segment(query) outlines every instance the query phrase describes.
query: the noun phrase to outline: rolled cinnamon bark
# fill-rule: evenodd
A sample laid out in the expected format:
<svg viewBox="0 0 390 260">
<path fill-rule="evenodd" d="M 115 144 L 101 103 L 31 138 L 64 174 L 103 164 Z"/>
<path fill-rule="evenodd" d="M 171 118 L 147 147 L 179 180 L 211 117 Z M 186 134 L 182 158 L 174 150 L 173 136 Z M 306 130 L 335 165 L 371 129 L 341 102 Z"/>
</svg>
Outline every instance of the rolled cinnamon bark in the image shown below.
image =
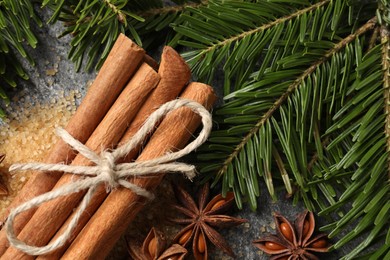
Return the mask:
<svg viewBox="0 0 390 260">
<path fill-rule="evenodd" d="M 119 188 L 111 192 L 75 240 L 62 257 L 61 259 L 102 259 L 106 256 L 134 218 L 144 205 L 145 198 L 138 196 L 130 190 L 123 188 Z M 139 157 L 136 161 L 143 161 L 155 158 L 164 154 L 169 151 L 173 151 L 184 147 L 200 123 L 200 117 L 193 112 L 188 108 L 181 108 L 167 115 L 151 138 Z M 201 83 L 191 83 L 180 97 L 196 101 L 210 109 L 216 98 L 211 87 Z M 132 179 L 133 183 L 150 191 L 155 189 L 162 179 L 164 174 L 159 175 Z"/>
<path fill-rule="evenodd" d="M 137 116 L 132 123 L 132 127 L 127 130 L 121 143 L 127 142 L 138 130 L 143 124 L 150 114 L 157 109 L 163 104 L 178 97 L 178 96 L 184 87 L 189 81 L 191 76 L 191 72 L 189 66 L 179 54 L 172 48 L 168 46 L 165 46 L 162 52 L 160 66 L 158 72 L 161 78 L 159 85 L 154 89 L 152 93 L 140 110 Z M 139 148 L 139 147 L 129 153 L 127 157 L 122 160 L 124 161 L 130 161 L 136 158 Z"/>
<path fill-rule="evenodd" d="M 138 46 L 125 36 L 122 33 L 118 38 L 105 62 L 78 109 L 67 125 L 66 130 L 80 142 L 85 143 L 119 95 L 123 88 L 137 69 L 145 54 L 144 50 Z M 0 222 L 4 222 L 10 211 L 22 203 L 51 190 L 62 175 L 58 173 L 47 173 L 33 172 L 30 178 L 0 218 Z M 69 146 L 59 139 L 48 154 L 44 161 L 46 163 L 70 163 L 76 155 Z M 17 235 L 34 213 L 35 209 L 21 213 L 16 219 L 14 226 Z M 0 231 L 0 255 L 4 253 L 8 246 L 8 242 L 4 230 Z"/>
<path fill-rule="evenodd" d="M 116 146 L 118 142 L 123 135 L 131 121 L 136 114 L 151 90 L 157 85 L 160 78 L 158 74 L 148 65 L 145 62 L 139 69 L 122 92 L 86 143 L 87 147 L 96 152 Z M 46 244 L 61 226 L 67 218 L 73 209 L 79 202 L 78 198 L 82 197 L 82 192 L 74 194 L 56 199 L 43 204 L 37 209 L 35 213 L 19 234 L 18 238 L 31 245 L 41 246 Z M 2 256 L 1 259 L 31 259 L 33 258 L 14 248 L 10 247 Z M 62 185 L 66 184 L 80 177 L 70 174 L 64 174 L 56 184 L 54 189 Z M 70 165 L 90 165 L 94 164 L 79 153 Z"/>
<path fill-rule="evenodd" d="M 138 113 L 122 138 L 120 143 L 125 143 L 129 141 L 141 127 L 150 114 L 163 104 L 177 97 L 189 80 L 191 75 L 190 69 L 186 63 L 176 51 L 170 47 L 165 47 L 162 54 L 160 66 L 158 72 L 161 78 L 157 86 L 142 106 Z M 103 184 L 96 192 L 84 213 L 80 218 L 77 226 L 66 244 L 62 247 L 49 254 L 40 256 L 37 259 L 59 259 L 63 254 L 75 238 L 104 200 L 108 195 Z M 52 239 L 53 242 L 60 235 L 61 235 L 74 215 L 74 212 L 71 215 Z M 135 159 L 139 150 L 140 145 L 138 148 L 131 151 L 123 161 L 129 162 Z"/>
</svg>

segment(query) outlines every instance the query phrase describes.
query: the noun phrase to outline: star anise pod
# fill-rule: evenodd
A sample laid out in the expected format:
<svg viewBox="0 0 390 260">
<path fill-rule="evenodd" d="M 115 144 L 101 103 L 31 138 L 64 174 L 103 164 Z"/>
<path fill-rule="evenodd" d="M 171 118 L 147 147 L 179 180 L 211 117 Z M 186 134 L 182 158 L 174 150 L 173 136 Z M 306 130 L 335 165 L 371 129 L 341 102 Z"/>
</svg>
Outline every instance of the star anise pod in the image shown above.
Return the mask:
<svg viewBox="0 0 390 260">
<path fill-rule="evenodd" d="M 247 220 L 220 214 L 231 208 L 234 202 L 234 195 L 230 191 L 225 198 L 220 194 L 216 196 L 207 203 L 209 195 L 209 185 L 205 184 L 200 191 L 198 199 L 198 206 L 190 194 L 186 192 L 183 188 L 175 186 L 175 193 L 176 197 L 182 206 L 176 205 L 174 206 L 179 212 L 184 214 L 186 218 L 171 219 L 175 223 L 186 225 L 175 237 L 172 241 L 186 247 L 192 242 L 193 253 L 196 259 L 208 259 L 207 241 L 209 241 L 229 255 L 234 257 L 234 253 L 226 241 L 213 227 L 217 227 L 221 228 L 235 226 L 247 222 Z"/>
<path fill-rule="evenodd" d="M 132 241 L 127 240 L 127 248 L 131 259 L 136 260 L 183 260 L 187 253 L 187 250 L 183 247 L 177 244 L 174 244 L 165 250 L 166 241 L 165 240 L 163 234 L 159 232 L 152 228 L 144 240 L 142 245 L 138 245 Z"/>
<path fill-rule="evenodd" d="M 320 259 L 312 253 L 317 252 L 328 252 L 329 244 L 327 238 L 327 234 L 324 233 L 313 236 L 315 224 L 314 214 L 306 210 L 297 217 L 293 225 L 284 217 L 278 213 L 275 213 L 274 217 L 276 226 L 276 235 L 271 234 L 257 240 L 253 241 L 254 245 L 268 254 L 272 255 L 271 260 L 287 260 L 304 259 L 315 260 Z"/>
<path fill-rule="evenodd" d="M 5 185 L 3 180 L 1 179 L 0 180 L 0 196 L 7 195 L 8 195 L 8 190 L 6 185 Z M 5 156 L 5 154 L 0 154 L 0 163 L 4 160 Z M 3 175 L 7 172 L 3 169 L 0 169 L 0 174 Z M 4 178 L 4 176 L 3 176 L 0 177 L 1 178 Z"/>
</svg>

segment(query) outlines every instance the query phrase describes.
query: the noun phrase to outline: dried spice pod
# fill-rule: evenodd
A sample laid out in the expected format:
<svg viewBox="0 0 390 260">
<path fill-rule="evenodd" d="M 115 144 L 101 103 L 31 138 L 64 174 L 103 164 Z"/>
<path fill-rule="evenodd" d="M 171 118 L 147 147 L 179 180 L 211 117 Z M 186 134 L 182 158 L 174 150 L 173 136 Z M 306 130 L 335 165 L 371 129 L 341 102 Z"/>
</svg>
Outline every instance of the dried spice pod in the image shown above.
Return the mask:
<svg viewBox="0 0 390 260">
<path fill-rule="evenodd" d="M 191 223 L 193 224 L 188 225 L 177 234 L 174 240 L 175 242 L 185 247 L 189 244 L 192 238 L 194 233 L 194 229 L 195 223 Z M 181 224 L 185 224 L 187 222 L 183 222 L 175 221 L 175 223 Z"/>
<path fill-rule="evenodd" d="M 167 259 L 176 260 L 180 260 L 184 259 L 185 255 L 187 254 L 187 250 L 183 247 L 177 244 L 173 245 L 164 251 L 166 243 L 164 236 L 162 233 L 153 228 L 152 228 L 146 237 L 141 246 L 134 241 L 130 240 L 127 241 L 127 248 L 131 259 L 138 260 L 169 260 Z"/>
<path fill-rule="evenodd" d="M 268 254 L 272 255 L 270 259 L 274 260 L 291 259 L 304 259 L 315 260 L 320 259 L 312 252 L 327 252 L 329 248 L 329 244 L 327 238 L 327 234 L 319 234 L 313 237 L 315 226 L 314 214 L 306 210 L 297 217 L 293 225 L 284 217 L 280 213 L 275 213 L 274 217 L 276 226 L 276 235 L 268 235 L 252 242 L 255 246 Z"/>
<path fill-rule="evenodd" d="M 172 206 L 179 212 L 186 216 L 185 218 L 179 218 L 171 219 L 172 222 L 179 224 L 186 225 L 173 239 L 174 243 L 178 243 L 185 247 L 186 247 L 192 242 L 192 248 L 195 259 L 208 259 L 208 251 L 207 242 L 209 241 L 229 255 L 234 257 L 234 253 L 226 241 L 213 227 L 221 228 L 235 226 L 248 221 L 246 220 L 225 215 L 220 214 L 226 212 L 234 203 L 234 197 L 233 193 L 228 193 L 225 198 L 220 194 L 214 197 L 208 203 L 209 191 L 209 185 L 205 184 L 200 191 L 198 198 L 198 204 L 196 204 L 193 198 L 182 187 L 174 186 L 177 200 L 182 204 Z"/>
<path fill-rule="evenodd" d="M 208 259 L 208 253 L 206 241 L 204 232 L 203 232 L 202 228 L 199 228 L 195 230 L 195 236 L 194 236 L 192 248 L 195 259 L 200 260 L 204 260 Z"/>
<path fill-rule="evenodd" d="M 152 227 L 148 234 L 142 243 L 133 239 L 127 239 L 127 246 L 128 252 L 131 258 L 135 260 L 143 260 L 156 259 L 164 249 L 165 245 L 165 240 L 162 234 Z"/>
<path fill-rule="evenodd" d="M 276 225 L 276 230 L 279 236 L 284 237 L 291 245 L 297 244 L 297 237 L 294 231 L 294 227 L 291 224 L 285 217 L 278 213 L 275 213 L 274 216 L 275 221 Z"/>
<path fill-rule="evenodd" d="M 314 214 L 310 212 L 306 211 L 305 211 L 297 217 L 294 223 L 296 229 L 299 235 L 299 241 L 298 241 L 300 245 L 306 244 L 309 239 L 310 239 L 314 232 L 315 227 L 315 223 Z"/>
<path fill-rule="evenodd" d="M 255 241 L 254 240 L 254 245 L 266 253 L 272 255 L 286 255 L 288 254 L 290 250 L 289 251 L 290 244 L 284 239 L 279 238 L 281 237 L 274 235 L 270 234 Z"/>
<path fill-rule="evenodd" d="M 152 228 L 145 239 L 142 246 L 142 250 L 146 256 L 147 255 L 150 259 L 157 259 L 157 257 L 161 254 L 165 247 L 165 240 L 162 233 L 161 233 L 155 230 L 157 229 Z"/>
<path fill-rule="evenodd" d="M 162 253 L 161 256 L 159 256 L 158 260 L 183 260 L 187 254 L 188 252 L 185 248 L 178 244 L 174 244 L 171 246 Z"/>
</svg>

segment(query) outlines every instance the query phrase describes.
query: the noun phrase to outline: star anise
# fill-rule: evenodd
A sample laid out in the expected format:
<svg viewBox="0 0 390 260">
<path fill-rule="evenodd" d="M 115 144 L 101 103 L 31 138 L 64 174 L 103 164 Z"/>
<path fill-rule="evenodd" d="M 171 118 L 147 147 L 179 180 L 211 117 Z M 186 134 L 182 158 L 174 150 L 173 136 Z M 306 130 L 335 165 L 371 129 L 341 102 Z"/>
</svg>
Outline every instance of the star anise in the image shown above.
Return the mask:
<svg viewBox="0 0 390 260">
<path fill-rule="evenodd" d="M 234 202 L 234 195 L 230 191 L 225 198 L 220 194 L 216 196 L 207 203 L 209 195 L 209 185 L 205 184 L 200 191 L 198 199 L 198 206 L 190 195 L 183 188 L 175 186 L 175 194 L 177 199 L 183 206 L 176 205 L 174 206 L 179 212 L 184 214 L 186 218 L 173 219 L 174 224 L 175 223 L 187 225 L 174 237 L 173 241 L 186 247 L 192 242 L 193 253 L 196 259 L 208 259 L 207 240 L 211 241 L 215 246 L 221 249 L 230 256 L 234 256 L 234 253 L 226 241 L 213 227 L 219 227 L 221 228 L 235 226 L 247 222 L 247 220 L 220 214 L 230 208 Z"/>
<path fill-rule="evenodd" d="M 0 174 L 3 175 L 3 176 L 0 177 L 0 196 L 7 195 L 8 195 L 8 191 L 7 187 L 2 179 L 3 178 L 4 178 L 4 174 L 8 171 L 3 170 L 5 169 L 0 169 Z M 5 154 L 0 154 L 0 163 L 4 160 L 5 156 Z"/>
<path fill-rule="evenodd" d="M 153 228 L 152 228 L 141 245 L 138 245 L 132 241 L 127 240 L 127 248 L 130 255 L 131 259 L 136 260 L 183 260 L 187 253 L 187 250 L 183 247 L 177 244 L 174 244 L 165 250 L 166 242 L 162 233 L 157 231 Z"/>
<path fill-rule="evenodd" d="M 254 245 L 268 254 L 272 255 L 271 260 L 287 260 L 304 259 L 315 260 L 320 259 L 312 252 L 328 252 L 329 244 L 327 238 L 327 234 L 324 233 L 313 236 L 315 224 L 314 214 L 306 210 L 297 217 L 293 225 L 284 217 L 278 213 L 275 213 L 274 217 L 277 231 L 276 236 L 271 234 L 257 240 L 253 241 Z"/>
</svg>

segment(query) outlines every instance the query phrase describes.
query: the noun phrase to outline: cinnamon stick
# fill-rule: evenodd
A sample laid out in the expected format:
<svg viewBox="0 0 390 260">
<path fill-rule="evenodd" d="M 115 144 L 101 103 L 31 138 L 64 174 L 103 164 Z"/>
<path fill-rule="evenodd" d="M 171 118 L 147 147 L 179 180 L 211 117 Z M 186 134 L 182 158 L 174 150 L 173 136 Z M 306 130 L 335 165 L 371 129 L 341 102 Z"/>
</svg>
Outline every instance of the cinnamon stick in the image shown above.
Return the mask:
<svg viewBox="0 0 390 260">
<path fill-rule="evenodd" d="M 66 130 L 80 142 L 85 143 L 105 115 L 137 68 L 144 57 L 144 50 L 142 49 L 125 36 L 122 33 L 118 38 L 105 62 L 78 109 L 67 125 Z M 0 217 L 0 222 L 4 222 L 10 211 L 24 202 L 29 200 L 34 197 L 51 190 L 61 176 L 59 173 L 43 173 L 33 172 L 29 180 L 15 198 L 7 209 Z M 76 155 L 62 140 L 58 140 L 48 154 L 44 161 L 46 163 L 70 163 Z M 34 213 L 35 209 L 21 213 L 17 218 L 14 225 L 15 231 L 17 235 Z M 8 242 L 4 230 L 0 231 L 0 255 L 4 253 L 8 246 Z"/>
<path fill-rule="evenodd" d="M 158 72 L 161 78 L 159 85 L 156 88 L 143 106 L 132 124 L 132 128 L 127 131 L 121 143 L 127 142 L 138 130 L 143 124 L 150 114 L 157 109 L 163 104 L 177 97 L 185 86 L 190 81 L 191 73 L 189 66 L 179 54 L 172 48 L 168 46 L 165 46 L 162 52 L 160 66 Z M 129 161 L 136 158 L 139 149 L 133 149 L 123 161 Z"/>
<path fill-rule="evenodd" d="M 124 188 L 119 188 L 109 194 L 107 198 L 93 216 L 75 240 L 62 257 L 62 259 L 102 259 L 107 255 L 129 224 L 144 205 L 145 199 Z M 184 147 L 194 131 L 199 126 L 200 117 L 187 108 L 182 108 L 175 111 L 171 112 L 162 122 L 153 135 L 137 160 L 142 161 L 158 157 L 169 151 L 175 150 Z M 215 100 L 215 96 L 211 87 L 200 83 L 191 83 L 180 97 L 194 100 L 210 109 Z M 152 177 L 136 178 L 132 179 L 135 184 L 148 190 L 154 190 L 161 181 L 164 175 L 158 175 Z"/>
<path fill-rule="evenodd" d="M 163 104 L 177 97 L 189 80 L 191 75 L 189 66 L 186 63 L 176 51 L 170 47 L 165 47 L 161 56 L 161 63 L 158 72 L 161 78 L 159 83 L 145 102 L 122 138 L 120 144 L 128 142 L 142 126 L 151 113 Z M 84 213 L 79 220 L 78 224 L 68 242 L 62 247 L 49 254 L 40 256 L 37 259 L 59 259 L 63 254 L 77 235 L 85 225 L 107 196 L 107 194 L 104 186 L 101 186 L 96 192 L 90 203 Z M 53 242 L 60 235 L 61 235 L 74 215 L 74 212 L 71 215 L 52 239 Z M 140 147 L 139 147 L 130 152 L 124 161 L 129 162 L 136 158 Z"/>
<path fill-rule="evenodd" d="M 157 73 L 148 65 L 144 63 L 127 85 L 111 108 L 86 143 L 87 147 L 96 152 L 115 146 L 122 136 L 133 118 L 136 114 L 150 91 L 156 86 L 160 78 Z M 79 201 L 78 199 L 83 192 L 73 194 L 50 201 L 40 206 L 31 219 L 25 226 L 17 237 L 29 244 L 39 246 L 45 245 L 61 226 L 73 209 Z M 31 257 L 12 247 L 11 247 L 2 255 L 1 259 L 30 259 Z M 64 174 L 57 183 L 54 188 L 56 188 L 70 182 L 79 177 L 69 174 Z M 90 165 L 94 164 L 80 154 L 79 153 L 70 165 Z"/>
</svg>

